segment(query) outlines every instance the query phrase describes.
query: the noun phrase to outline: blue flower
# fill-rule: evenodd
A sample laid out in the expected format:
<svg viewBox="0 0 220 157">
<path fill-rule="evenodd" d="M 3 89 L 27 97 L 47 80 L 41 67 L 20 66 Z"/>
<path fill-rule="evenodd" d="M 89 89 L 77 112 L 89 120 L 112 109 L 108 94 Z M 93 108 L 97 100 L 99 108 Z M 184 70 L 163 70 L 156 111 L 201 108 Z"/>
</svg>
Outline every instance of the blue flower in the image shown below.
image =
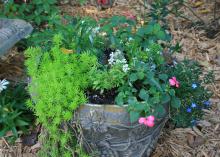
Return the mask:
<svg viewBox="0 0 220 157">
<path fill-rule="evenodd" d="M 192 108 L 196 108 L 198 106 L 194 103 L 192 103 L 191 106 Z"/>
<path fill-rule="evenodd" d="M 192 111 L 192 109 L 188 107 L 186 111 L 189 113 L 193 112 Z"/>
<path fill-rule="evenodd" d="M 192 86 L 193 89 L 196 89 L 198 87 L 196 83 L 193 83 Z"/>
<path fill-rule="evenodd" d="M 205 101 L 203 104 L 207 107 L 209 107 L 211 103 L 210 101 Z"/>
</svg>

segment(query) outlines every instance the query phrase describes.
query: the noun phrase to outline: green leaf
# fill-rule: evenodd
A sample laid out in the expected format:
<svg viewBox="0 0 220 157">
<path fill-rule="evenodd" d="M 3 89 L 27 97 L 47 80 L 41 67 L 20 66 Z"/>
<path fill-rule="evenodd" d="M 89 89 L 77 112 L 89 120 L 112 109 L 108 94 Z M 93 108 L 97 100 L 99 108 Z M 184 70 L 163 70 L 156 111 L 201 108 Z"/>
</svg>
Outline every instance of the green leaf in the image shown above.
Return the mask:
<svg viewBox="0 0 220 157">
<path fill-rule="evenodd" d="M 16 126 L 28 126 L 30 124 L 20 119 L 16 119 L 15 122 Z"/>
<path fill-rule="evenodd" d="M 18 132 L 16 128 L 17 127 L 14 127 L 11 129 L 13 134 L 14 134 L 14 136 L 18 137 Z"/>
<path fill-rule="evenodd" d="M 123 101 L 124 97 L 124 93 L 122 92 L 120 92 L 116 98 L 115 101 L 117 105 L 122 106 L 124 103 L 124 99 Z"/>
<path fill-rule="evenodd" d="M 8 130 L 11 130 L 9 128 L 5 127 L 4 129 L 0 131 L 0 137 L 1 137 L 5 136 Z"/>
<path fill-rule="evenodd" d="M 163 94 L 162 97 L 161 102 L 164 103 L 165 103 L 169 102 L 171 98 L 170 97 L 168 94 Z"/>
<path fill-rule="evenodd" d="M 166 35 L 165 34 L 163 31 L 160 31 L 156 33 L 157 38 L 163 40 L 165 40 Z"/>
<path fill-rule="evenodd" d="M 159 118 L 164 116 L 166 112 L 166 111 L 163 105 L 158 105 L 156 109 L 157 117 L 159 117 Z"/>
<path fill-rule="evenodd" d="M 151 84 L 156 86 L 161 92 L 162 90 L 161 86 L 158 81 L 157 80 L 156 81 L 154 77 L 150 77 L 148 78 Z"/>
<path fill-rule="evenodd" d="M 138 72 L 137 75 L 140 80 L 142 80 L 143 79 L 145 75 L 144 72 Z"/>
<path fill-rule="evenodd" d="M 146 101 L 147 101 L 149 97 L 148 93 L 145 89 L 141 89 L 139 95 L 140 98 Z"/>
<path fill-rule="evenodd" d="M 137 103 L 135 104 L 135 108 L 137 111 L 141 111 L 146 110 L 146 104 L 144 103 Z"/>
<path fill-rule="evenodd" d="M 153 24 L 149 24 L 146 29 L 145 32 L 147 34 L 151 34 L 154 30 L 154 25 Z"/>
<path fill-rule="evenodd" d="M 180 108 L 181 104 L 181 102 L 179 98 L 173 97 L 172 96 L 171 102 L 171 106 L 175 108 Z"/>
<path fill-rule="evenodd" d="M 138 120 L 140 116 L 140 113 L 135 111 L 130 111 L 130 120 L 132 123 Z"/>
<path fill-rule="evenodd" d="M 153 28 L 154 33 L 156 33 L 160 31 L 161 30 L 161 26 L 159 24 L 155 24 L 154 23 Z"/>
<path fill-rule="evenodd" d="M 168 75 L 164 74 L 159 74 L 159 78 L 165 82 L 168 78 Z"/>
<path fill-rule="evenodd" d="M 169 92 L 170 95 L 174 97 L 175 95 L 175 90 L 173 89 L 172 88 Z"/>
<path fill-rule="evenodd" d="M 136 73 L 132 73 L 129 77 L 129 78 L 131 82 L 135 82 L 137 79 L 138 81 L 138 77 Z"/>
</svg>

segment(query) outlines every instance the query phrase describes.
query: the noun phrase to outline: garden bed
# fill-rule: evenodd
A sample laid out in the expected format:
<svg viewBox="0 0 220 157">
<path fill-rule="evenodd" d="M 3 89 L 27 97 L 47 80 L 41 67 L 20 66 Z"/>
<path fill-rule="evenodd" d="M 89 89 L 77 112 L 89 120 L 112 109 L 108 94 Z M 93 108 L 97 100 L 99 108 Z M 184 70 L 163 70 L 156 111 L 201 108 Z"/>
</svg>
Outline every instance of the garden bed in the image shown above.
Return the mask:
<svg viewBox="0 0 220 157">
<path fill-rule="evenodd" d="M 179 41 L 183 47 L 181 54 L 177 54 L 176 58 L 182 59 L 186 57 L 198 60 L 205 70 L 205 72 L 213 69 L 216 77 L 215 84 L 209 86 L 215 94 L 211 100 L 212 104 L 211 110 L 205 110 L 204 120 L 197 127 L 189 128 L 179 128 L 173 130 L 172 126 L 168 126 L 163 132 L 159 140 L 157 147 L 152 156 L 155 157 L 193 157 L 215 157 L 220 156 L 220 118 L 220 103 L 220 64 L 220 36 L 218 32 L 213 39 L 207 38 L 207 34 L 203 29 L 199 29 L 196 27 L 189 27 L 189 23 L 184 20 L 171 16 L 169 19 L 169 23 L 171 27 L 171 32 L 173 35 L 173 42 Z M 77 7 L 64 6 L 60 7 L 72 15 L 76 15 L 78 13 L 83 16 L 88 15 L 97 18 L 115 15 L 124 15 L 128 14 L 127 10 L 133 7 L 126 7 L 119 6 L 103 11 L 99 11 L 95 8 L 91 6 Z M 0 155 L 12 154 L 8 156 L 14 156 L 18 157 L 26 155 L 28 157 L 35 156 L 34 153 L 39 147 L 39 142 L 30 147 L 22 145 L 22 142 L 18 140 L 15 146 L 10 146 L 3 138 L 0 142 Z M 22 64 L 23 60 L 22 54 L 19 60 L 15 55 L 7 60 L 7 64 L 14 64 L 15 61 L 20 63 L 17 65 L 13 65 L 13 68 L 8 67 L 1 74 L 4 78 L 9 79 L 25 76 L 22 70 L 24 68 Z M 134 8 L 131 14 L 139 17 L 138 12 L 136 12 Z M 201 5 L 194 10 L 200 10 L 203 6 Z M 206 13 L 205 16 L 210 17 L 212 13 Z M 5 61 L 0 64 L 5 64 Z M 2 152 L 8 152 L 6 153 L 1 153 Z"/>
</svg>

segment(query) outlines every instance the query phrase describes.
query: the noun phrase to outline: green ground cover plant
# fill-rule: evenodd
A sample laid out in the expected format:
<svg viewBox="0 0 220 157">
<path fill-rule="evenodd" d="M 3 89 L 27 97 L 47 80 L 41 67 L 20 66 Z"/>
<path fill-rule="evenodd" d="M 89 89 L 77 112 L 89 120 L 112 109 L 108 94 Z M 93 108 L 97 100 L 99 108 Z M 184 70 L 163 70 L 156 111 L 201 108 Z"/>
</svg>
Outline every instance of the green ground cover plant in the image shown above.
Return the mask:
<svg viewBox="0 0 220 157">
<path fill-rule="evenodd" d="M 84 94 L 84 90 L 88 85 L 88 77 L 87 72 L 91 67 L 96 66 L 97 62 L 95 56 L 94 56 L 88 52 L 83 53 L 82 55 L 76 54 L 68 55 L 64 53 L 60 50 L 62 47 L 62 37 L 59 35 L 55 35 L 53 42 L 53 46 L 50 51 L 46 52 L 42 52 L 41 48 L 29 48 L 26 52 L 26 56 L 29 58 L 26 63 L 28 67 L 28 73 L 31 77 L 32 81 L 29 90 L 33 94 L 32 99 L 33 97 L 34 103 L 30 100 L 27 105 L 33 110 L 38 118 L 38 122 L 42 124 L 49 136 L 42 137 L 44 144 L 42 151 L 43 153 L 39 156 L 72 156 L 74 151 L 76 151 L 76 147 L 77 141 L 73 139 L 73 135 L 71 134 L 70 130 L 68 130 L 65 122 L 72 120 L 74 110 L 76 110 L 78 106 L 86 102 L 86 98 Z M 40 59 L 41 54 L 42 56 L 41 60 L 36 64 L 36 58 Z M 37 93 L 36 95 L 33 93 Z M 57 147 L 59 144 L 59 148 Z"/>
</svg>

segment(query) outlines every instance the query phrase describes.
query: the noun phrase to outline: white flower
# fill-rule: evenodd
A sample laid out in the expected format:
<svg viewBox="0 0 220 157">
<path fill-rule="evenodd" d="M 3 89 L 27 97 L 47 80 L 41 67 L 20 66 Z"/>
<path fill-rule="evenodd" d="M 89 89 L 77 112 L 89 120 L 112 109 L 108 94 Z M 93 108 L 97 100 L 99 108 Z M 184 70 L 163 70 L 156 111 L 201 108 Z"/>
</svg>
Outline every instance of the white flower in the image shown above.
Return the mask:
<svg viewBox="0 0 220 157">
<path fill-rule="evenodd" d="M 3 0 L 1 1 L 5 3 L 5 4 L 9 2 L 9 0 Z"/>
<path fill-rule="evenodd" d="M 125 58 L 121 60 L 121 63 L 126 64 L 127 62 L 127 60 Z"/>
<path fill-rule="evenodd" d="M 121 59 L 123 60 L 117 59 L 116 62 L 116 64 L 126 64 L 127 63 L 126 59 Z"/>
<path fill-rule="evenodd" d="M 108 61 L 109 65 L 113 65 L 114 63 L 114 58 L 112 58 L 108 59 Z"/>
<path fill-rule="evenodd" d="M 134 40 L 131 36 L 130 38 L 129 36 L 128 41 L 130 41 Z"/>
<path fill-rule="evenodd" d="M 109 57 L 108 62 L 111 66 L 112 65 L 114 64 L 114 54 L 113 51 L 110 55 L 110 59 Z"/>
<path fill-rule="evenodd" d="M 115 52 L 115 56 L 117 57 L 121 55 L 122 53 L 118 48 Z"/>
<path fill-rule="evenodd" d="M 92 29 L 92 32 L 95 34 L 99 33 L 100 27 L 96 27 Z"/>
<path fill-rule="evenodd" d="M 108 34 L 105 32 L 101 32 L 100 35 L 102 36 L 106 36 Z"/>
<path fill-rule="evenodd" d="M 4 78 L 1 82 L 0 80 L 0 92 L 7 88 L 7 85 L 10 83 L 6 80 Z"/>
<path fill-rule="evenodd" d="M 128 67 L 128 64 L 124 64 L 122 68 L 122 69 L 125 73 L 129 70 L 131 69 Z"/>
<path fill-rule="evenodd" d="M 145 51 L 149 52 L 151 50 L 148 48 L 146 48 Z"/>
<path fill-rule="evenodd" d="M 113 58 L 114 58 L 114 52 L 111 52 L 110 57 Z"/>
</svg>

